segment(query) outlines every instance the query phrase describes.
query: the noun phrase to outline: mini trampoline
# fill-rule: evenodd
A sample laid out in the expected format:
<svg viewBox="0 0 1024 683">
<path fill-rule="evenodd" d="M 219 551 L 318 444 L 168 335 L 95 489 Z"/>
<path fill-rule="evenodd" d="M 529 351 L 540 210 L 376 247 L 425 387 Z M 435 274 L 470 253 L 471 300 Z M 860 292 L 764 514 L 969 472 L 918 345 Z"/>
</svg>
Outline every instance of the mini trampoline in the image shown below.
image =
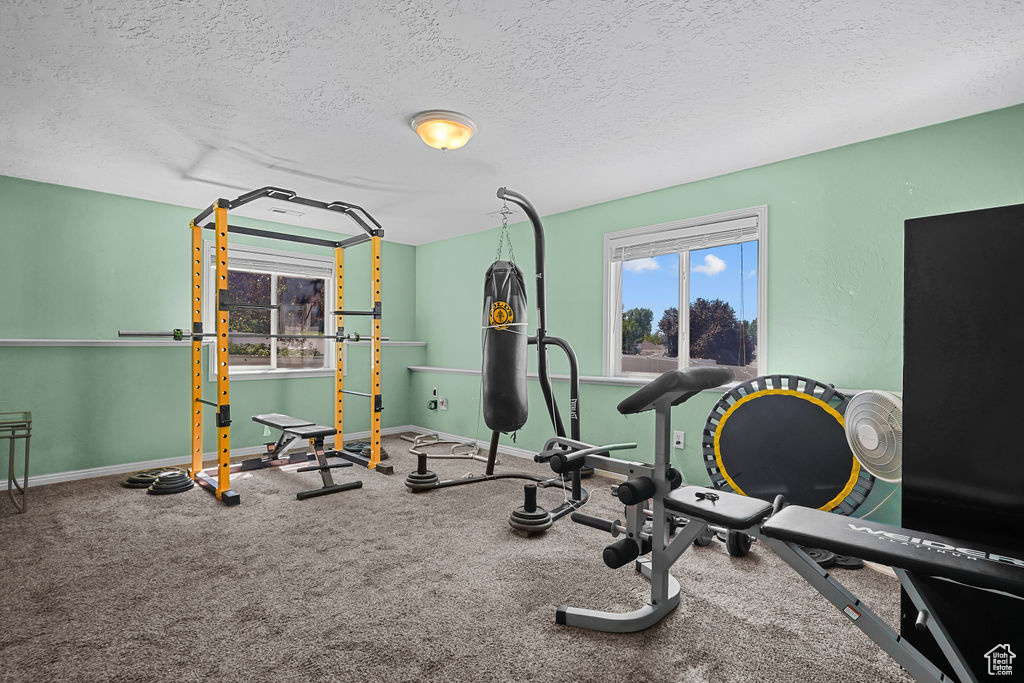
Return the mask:
<svg viewBox="0 0 1024 683">
<path fill-rule="evenodd" d="M 848 515 L 864 502 L 874 483 L 874 477 L 862 469 L 848 446 L 843 417 L 849 397 L 829 385 L 796 375 L 769 375 L 751 379 L 726 392 L 711 411 L 704 428 L 702 446 L 704 461 L 714 487 L 770 501 L 780 494 L 790 503 Z"/>
</svg>

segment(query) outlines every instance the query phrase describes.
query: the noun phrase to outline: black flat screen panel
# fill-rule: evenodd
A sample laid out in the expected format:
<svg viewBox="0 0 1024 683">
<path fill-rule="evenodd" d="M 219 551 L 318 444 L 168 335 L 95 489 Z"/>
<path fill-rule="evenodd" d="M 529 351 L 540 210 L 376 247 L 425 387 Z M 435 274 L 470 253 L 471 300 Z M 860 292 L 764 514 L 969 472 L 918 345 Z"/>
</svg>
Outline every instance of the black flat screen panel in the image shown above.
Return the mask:
<svg viewBox="0 0 1024 683">
<path fill-rule="evenodd" d="M 905 225 L 904 333 L 904 384 L 903 526 L 963 538 L 1005 549 L 1008 555 L 1024 558 L 1024 389 L 1020 379 L 1024 363 L 1024 204 L 1006 207 L 909 220 Z M 998 644 L 1009 643 L 1016 652 L 1024 652 L 1024 627 L 1020 619 L 1021 601 L 933 580 L 922 587 L 975 673 L 987 678 L 985 653 Z M 901 634 L 939 663 L 941 659 L 931 638 L 912 628 L 917 614 L 904 595 Z"/>
</svg>

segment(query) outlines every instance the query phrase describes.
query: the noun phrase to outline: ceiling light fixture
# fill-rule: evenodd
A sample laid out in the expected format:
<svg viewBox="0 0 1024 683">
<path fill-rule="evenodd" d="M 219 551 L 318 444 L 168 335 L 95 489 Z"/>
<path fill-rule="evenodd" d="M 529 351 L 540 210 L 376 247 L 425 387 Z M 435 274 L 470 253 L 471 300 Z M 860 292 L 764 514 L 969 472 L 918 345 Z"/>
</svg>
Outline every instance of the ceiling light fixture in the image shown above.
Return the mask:
<svg viewBox="0 0 1024 683">
<path fill-rule="evenodd" d="M 411 125 L 419 137 L 428 145 L 434 148 L 444 150 L 453 150 L 464 146 L 477 131 L 477 126 L 469 117 L 455 112 L 442 110 L 432 110 L 419 113 L 412 118 Z"/>
</svg>

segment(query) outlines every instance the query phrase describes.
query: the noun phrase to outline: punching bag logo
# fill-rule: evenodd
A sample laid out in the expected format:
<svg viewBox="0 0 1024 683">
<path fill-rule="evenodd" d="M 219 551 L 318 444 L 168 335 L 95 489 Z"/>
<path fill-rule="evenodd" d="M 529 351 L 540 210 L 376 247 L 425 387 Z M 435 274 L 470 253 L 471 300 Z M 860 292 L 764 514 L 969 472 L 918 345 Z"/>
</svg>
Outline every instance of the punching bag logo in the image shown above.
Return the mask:
<svg viewBox="0 0 1024 683">
<path fill-rule="evenodd" d="M 513 311 L 510 305 L 503 301 L 496 301 L 490 306 L 489 321 L 489 325 L 499 330 L 506 330 L 509 324 L 513 322 Z"/>
</svg>

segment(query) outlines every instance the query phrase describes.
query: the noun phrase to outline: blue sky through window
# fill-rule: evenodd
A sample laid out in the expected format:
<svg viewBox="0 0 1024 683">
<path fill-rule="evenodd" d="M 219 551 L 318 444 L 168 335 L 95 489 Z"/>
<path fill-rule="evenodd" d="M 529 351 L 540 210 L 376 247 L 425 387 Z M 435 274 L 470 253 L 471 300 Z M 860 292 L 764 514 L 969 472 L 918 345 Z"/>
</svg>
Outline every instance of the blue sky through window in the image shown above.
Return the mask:
<svg viewBox="0 0 1024 683">
<path fill-rule="evenodd" d="M 690 251 L 690 302 L 700 297 L 710 300 L 721 299 L 732 305 L 738 318 L 752 320 L 757 317 L 757 284 L 758 244 L 756 240 L 743 243 Z M 676 253 L 659 256 L 625 261 L 622 268 L 622 303 L 625 311 L 635 307 L 646 307 L 654 312 L 652 328 L 656 329 L 665 309 L 677 306 L 679 257 Z"/>
</svg>

